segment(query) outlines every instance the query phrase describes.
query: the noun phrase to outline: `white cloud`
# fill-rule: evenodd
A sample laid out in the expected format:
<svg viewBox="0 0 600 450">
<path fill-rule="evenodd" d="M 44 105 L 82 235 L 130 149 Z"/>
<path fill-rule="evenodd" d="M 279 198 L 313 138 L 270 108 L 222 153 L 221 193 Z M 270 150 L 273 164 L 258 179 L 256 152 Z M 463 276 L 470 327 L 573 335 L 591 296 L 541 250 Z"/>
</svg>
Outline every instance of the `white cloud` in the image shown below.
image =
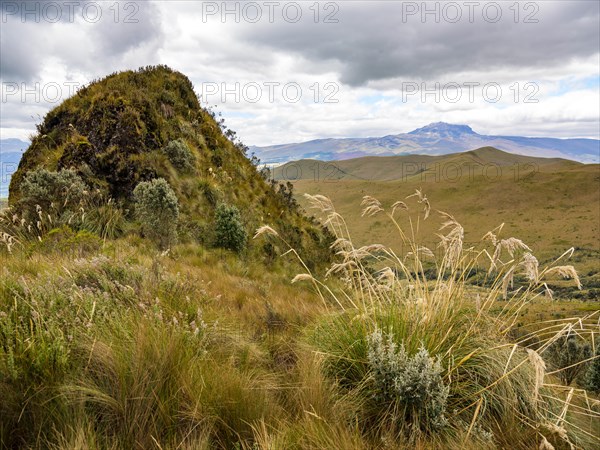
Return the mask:
<svg viewBox="0 0 600 450">
<path fill-rule="evenodd" d="M 123 23 L 123 11 L 117 24 L 109 13 L 97 25 L 80 20 L 50 24 L 10 20 L 1 26 L 2 84 L 87 82 L 112 72 L 152 64 L 166 64 L 188 75 L 199 92 L 209 82 L 232 89 L 240 82 L 240 92 L 252 93 L 252 82 L 262 87 L 262 99 L 255 103 L 229 95 L 224 103 L 217 94 L 209 98 L 210 105 L 216 104 L 228 123 L 248 145 L 266 145 L 325 137 L 374 136 L 405 132 L 431 122 L 440 121 L 469 124 L 480 133 L 538 136 L 599 138 L 600 104 L 598 83 L 589 83 L 600 76 L 599 12 L 597 2 L 538 2 L 537 24 L 524 24 L 525 3 L 520 4 L 520 22 L 515 24 L 507 3 L 503 3 L 503 19 L 496 24 L 480 19 L 455 23 L 423 22 L 418 14 L 403 23 L 401 2 L 338 2 L 337 23 L 323 23 L 326 1 L 320 4 L 319 24 L 314 21 L 313 3 L 302 3 L 303 18 L 297 24 L 284 20 L 279 9 L 272 24 L 267 19 L 265 4 L 261 23 L 235 22 L 232 15 L 224 23 L 218 14 L 203 21 L 201 2 L 139 2 L 138 24 Z M 504 92 L 497 104 L 484 101 L 479 88 L 473 101 L 468 101 L 464 92 L 459 102 L 423 100 L 417 95 L 403 99 L 402 86 L 414 82 L 432 88 L 437 83 L 498 83 Z M 3 98 L 0 125 L 2 137 L 24 137 L 34 130 L 36 119 L 56 104 L 45 101 L 33 101 L 18 94 Z M 296 103 L 285 102 L 283 86 L 296 82 L 302 89 L 302 98 Z M 524 103 L 524 84 L 535 82 L 537 103 Z M 519 101 L 515 102 L 512 87 L 517 81 L 521 88 Z M 275 83 L 273 102 L 269 100 L 267 83 Z M 323 103 L 327 93 L 338 103 Z M 315 103 L 316 82 L 322 91 Z M 212 2 L 221 8 L 223 2 Z"/>
</svg>

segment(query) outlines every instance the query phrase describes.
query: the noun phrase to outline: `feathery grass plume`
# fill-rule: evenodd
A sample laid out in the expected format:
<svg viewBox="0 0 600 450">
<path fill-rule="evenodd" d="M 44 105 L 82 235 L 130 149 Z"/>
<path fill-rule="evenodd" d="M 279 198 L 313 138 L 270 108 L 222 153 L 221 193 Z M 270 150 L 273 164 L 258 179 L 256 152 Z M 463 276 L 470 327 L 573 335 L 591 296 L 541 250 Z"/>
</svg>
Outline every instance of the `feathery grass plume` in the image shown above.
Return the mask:
<svg viewBox="0 0 600 450">
<path fill-rule="evenodd" d="M 16 245 L 22 244 L 15 237 L 5 232 L 0 232 L 0 243 L 4 244 L 8 252 L 8 253 L 12 253 L 12 248 L 15 244 Z"/>
<path fill-rule="evenodd" d="M 374 216 L 380 212 L 384 211 L 379 201 L 373 197 L 368 195 L 363 197 L 361 204 L 364 208 L 362 212 L 361 216 L 367 216 L 371 217 Z"/>
<path fill-rule="evenodd" d="M 551 275 L 555 273 L 561 276 L 565 279 L 573 279 L 578 289 L 582 290 L 582 285 L 578 274 L 575 268 L 571 265 L 567 265 L 563 266 L 558 266 L 552 267 L 544 271 L 545 276 Z"/>
<path fill-rule="evenodd" d="M 385 267 L 385 268 L 379 271 L 377 277 L 377 281 L 382 284 L 385 285 L 389 286 L 393 284 L 397 279 L 396 275 L 393 270 L 389 267 Z"/>
<path fill-rule="evenodd" d="M 539 263 L 536 257 L 528 252 L 524 254 L 523 259 L 519 264 L 523 267 L 523 271 L 529 281 L 537 283 L 539 279 Z"/>
<path fill-rule="evenodd" d="M 428 218 L 430 214 L 431 206 L 428 199 L 427 198 L 423 193 L 421 187 L 420 189 L 416 189 L 415 193 L 408 196 L 406 198 L 416 197 L 418 198 L 418 202 L 424 205 L 424 219 Z"/>
<path fill-rule="evenodd" d="M 511 238 L 503 239 L 497 242 L 492 259 L 492 264 L 490 270 L 497 267 L 498 261 L 503 265 L 505 264 L 500 260 L 503 250 L 506 250 L 510 256 L 512 258 L 520 252 L 525 251 L 530 253 L 533 251 L 521 240 L 513 237 L 509 237 Z"/>
<path fill-rule="evenodd" d="M 444 261 L 451 267 L 456 267 L 460 260 L 463 250 L 464 230 L 463 228 L 454 217 L 449 214 L 443 212 L 439 212 L 441 216 L 445 220 L 440 227 L 440 231 L 448 228 L 448 232 L 444 235 L 438 234 L 441 239 L 440 245 L 445 249 L 445 256 Z"/>
<path fill-rule="evenodd" d="M 534 400 L 536 404 L 539 397 L 540 390 L 544 384 L 544 380 L 546 368 L 546 364 L 540 354 L 532 349 L 528 348 L 526 349 L 530 362 L 535 369 L 535 375 Z"/>
<path fill-rule="evenodd" d="M 392 206 L 392 212 L 391 214 L 393 217 L 396 210 L 396 209 L 400 209 L 406 211 L 410 210 L 409 209 L 407 205 L 402 201 L 396 201 Z"/>
<path fill-rule="evenodd" d="M 405 260 L 409 258 L 414 257 L 415 254 L 420 256 L 418 257 L 424 257 L 434 259 L 435 257 L 434 253 L 428 248 L 424 246 L 420 246 L 418 247 L 417 247 L 416 251 L 408 251 L 405 256 Z"/>
<path fill-rule="evenodd" d="M 254 236 L 253 235 L 253 239 L 257 239 L 259 237 L 263 235 L 268 235 L 276 237 L 278 237 L 278 233 L 272 227 L 265 225 L 263 225 L 257 229 Z"/>
<path fill-rule="evenodd" d="M 305 274 L 298 274 L 293 278 L 291 282 L 292 284 L 297 282 L 304 281 L 314 281 L 314 277 L 312 275 L 303 273 Z"/>
<path fill-rule="evenodd" d="M 337 249 L 341 251 L 351 251 L 353 247 L 352 248 L 352 244 L 348 239 L 344 238 L 338 238 L 331 244 L 330 248 L 333 249 Z"/>
<path fill-rule="evenodd" d="M 322 221 L 323 225 L 330 227 L 336 238 L 340 238 L 344 237 L 348 239 L 351 237 L 346 223 L 342 216 L 335 211 L 335 208 L 331 200 L 327 197 L 319 194 L 315 195 L 311 195 L 305 192 L 304 197 L 309 201 L 309 208 L 318 210 L 324 214 L 325 216 Z"/>
</svg>

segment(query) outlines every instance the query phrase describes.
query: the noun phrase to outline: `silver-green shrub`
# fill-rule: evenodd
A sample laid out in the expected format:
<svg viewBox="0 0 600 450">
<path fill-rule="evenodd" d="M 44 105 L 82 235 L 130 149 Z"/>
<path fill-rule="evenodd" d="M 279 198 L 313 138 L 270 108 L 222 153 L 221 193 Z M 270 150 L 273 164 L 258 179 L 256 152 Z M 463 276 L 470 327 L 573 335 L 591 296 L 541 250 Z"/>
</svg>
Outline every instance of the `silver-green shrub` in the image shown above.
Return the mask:
<svg viewBox="0 0 600 450">
<path fill-rule="evenodd" d="M 445 414 L 449 388 L 444 384 L 442 376 L 443 370 L 439 358 L 433 359 L 427 350 L 422 346 L 414 356 L 409 356 L 403 344 L 397 345 L 390 334 L 384 334 L 377 329 L 368 336 L 368 350 L 367 357 L 373 380 L 374 395 L 377 402 L 387 405 L 395 405 L 405 412 L 404 418 L 411 424 L 423 430 L 437 430 L 447 425 Z"/>
<path fill-rule="evenodd" d="M 64 169 L 57 172 L 52 172 L 42 168 L 38 168 L 26 174 L 21 185 L 22 196 L 17 207 L 28 220 L 35 219 L 40 210 L 47 214 L 53 214 L 56 222 L 64 212 L 78 210 L 88 188 L 84 181 L 78 176 L 75 170 L 69 169 Z"/>
<path fill-rule="evenodd" d="M 592 350 L 590 344 L 573 333 L 561 336 L 548 347 L 544 355 L 548 362 L 549 366 L 557 375 L 564 384 L 568 386 L 572 384 L 578 376 L 584 372 L 587 367 L 586 361 L 592 357 Z"/>
<path fill-rule="evenodd" d="M 182 172 L 189 172 L 193 171 L 195 163 L 195 157 L 192 151 L 184 140 L 178 139 L 169 142 L 163 149 L 163 151 L 166 155 L 173 166 L 178 170 Z"/>
<path fill-rule="evenodd" d="M 144 234 L 155 242 L 163 249 L 168 248 L 176 242 L 177 234 L 177 227 L 179 212 L 178 200 L 174 192 L 166 180 L 159 178 L 151 181 L 139 183 L 134 190 L 135 210 L 138 218 L 142 226 Z"/>
<path fill-rule="evenodd" d="M 596 347 L 595 358 L 591 361 L 587 370 L 584 380 L 584 384 L 585 388 L 593 392 L 600 394 L 600 345 Z"/>
</svg>

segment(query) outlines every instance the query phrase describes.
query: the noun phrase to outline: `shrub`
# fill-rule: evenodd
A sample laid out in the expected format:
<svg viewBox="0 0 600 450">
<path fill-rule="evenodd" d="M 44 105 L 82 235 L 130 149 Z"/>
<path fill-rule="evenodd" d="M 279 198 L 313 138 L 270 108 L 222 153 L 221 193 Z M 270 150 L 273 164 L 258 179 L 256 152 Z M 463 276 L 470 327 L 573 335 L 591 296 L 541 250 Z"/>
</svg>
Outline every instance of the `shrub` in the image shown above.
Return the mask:
<svg viewBox="0 0 600 450">
<path fill-rule="evenodd" d="M 160 248 L 167 248 L 176 242 L 177 232 L 177 225 L 179 214 L 178 200 L 174 192 L 171 188 L 166 180 L 159 178 L 148 182 L 142 182 L 138 184 L 134 190 L 135 208 L 137 216 L 141 223 L 145 234 L 159 245 Z"/>
<path fill-rule="evenodd" d="M 220 204 L 217 208 L 216 212 L 215 227 L 215 245 L 218 247 L 229 249 L 239 253 L 245 249 L 247 238 L 247 234 L 244 227 L 237 207 L 224 204 Z"/>
<path fill-rule="evenodd" d="M 191 150 L 185 141 L 180 139 L 169 142 L 163 149 L 164 152 L 173 166 L 180 171 L 185 172 L 189 172 L 193 171 L 195 163 L 195 157 Z"/>
<path fill-rule="evenodd" d="M 42 211 L 52 213 L 59 217 L 67 210 L 73 211 L 76 210 L 86 194 L 87 186 L 74 170 L 70 169 L 64 169 L 58 172 L 51 172 L 45 169 L 40 168 L 27 173 L 21 185 L 22 197 L 19 203 L 18 208 L 28 220 L 34 219 L 40 206 Z"/>
<path fill-rule="evenodd" d="M 593 392 L 600 393 L 600 346 L 596 347 L 595 359 L 590 363 L 584 379 L 585 388 Z"/>
<path fill-rule="evenodd" d="M 568 386 L 582 373 L 586 366 L 583 361 L 590 358 L 592 355 L 590 344 L 573 334 L 568 334 L 560 337 L 553 343 L 548 348 L 545 354 L 552 369 L 558 371 L 557 374 L 563 383 Z"/>
<path fill-rule="evenodd" d="M 372 375 L 375 399 L 382 404 L 391 406 L 404 412 L 405 420 L 423 430 L 435 430 L 443 428 L 447 423 L 445 416 L 446 403 L 449 389 L 443 382 L 441 375 L 443 371 L 439 358 L 435 359 L 431 358 L 428 351 L 422 346 L 414 356 L 409 356 L 403 344 L 398 347 L 390 334 L 384 335 L 378 328 L 367 337 L 368 345 L 367 356 Z"/>
</svg>

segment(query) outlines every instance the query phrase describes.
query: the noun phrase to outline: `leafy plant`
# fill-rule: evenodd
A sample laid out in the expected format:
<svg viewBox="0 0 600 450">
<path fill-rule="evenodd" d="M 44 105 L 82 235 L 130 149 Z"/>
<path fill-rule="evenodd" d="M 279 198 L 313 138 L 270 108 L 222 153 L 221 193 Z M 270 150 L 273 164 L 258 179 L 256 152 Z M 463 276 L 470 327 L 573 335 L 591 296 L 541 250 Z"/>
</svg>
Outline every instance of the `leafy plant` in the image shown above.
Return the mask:
<svg viewBox="0 0 600 450">
<path fill-rule="evenodd" d="M 149 237 L 163 249 L 168 248 L 176 242 L 177 234 L 177 225 L 179 214 L 179 209 L 177 197 L 166 180 L 159 178 L 148 182 L 141 182 L 134 190 L 135 208 L 137 216 L 141 223 L 145 235 Z"/>
<path fill-rule="evenodd" d="M 378 328 L 367 337 L 368 345 L 367 356 L 373 379 L 374 398 L 383 405 L 388 405 L 394 409 L 400 410 L 403 419 L 425 431 L 442 429 L 448 423 L 445 413 L 449 389 L 444 383 L 442 377 L 443 370 L 439 358 L 435 359 L 431 358 L 428 351 L 422 345 L 415 355 L 409 356 L 403 344 L 399 346 L 395 343 L 392 335 L 382 333 Z"/>
<path fill-rule="evenodd" d="M 231 205 L 221 204 L 216 208 L 215 219 L 215 245 L 218 247 L 229 249 L 239 253 L 245 249 L 247 240 L 247 234 L 241 219 L 239 211 L 236 206 Z"/>
<path fill-rule="evenodd" d="M 593 392 L 600 393 L 600 346 L 596 347 L 595 359 L 590 363 L 585 375 L 584 382 L 585 388 Z"/>
</svg>

